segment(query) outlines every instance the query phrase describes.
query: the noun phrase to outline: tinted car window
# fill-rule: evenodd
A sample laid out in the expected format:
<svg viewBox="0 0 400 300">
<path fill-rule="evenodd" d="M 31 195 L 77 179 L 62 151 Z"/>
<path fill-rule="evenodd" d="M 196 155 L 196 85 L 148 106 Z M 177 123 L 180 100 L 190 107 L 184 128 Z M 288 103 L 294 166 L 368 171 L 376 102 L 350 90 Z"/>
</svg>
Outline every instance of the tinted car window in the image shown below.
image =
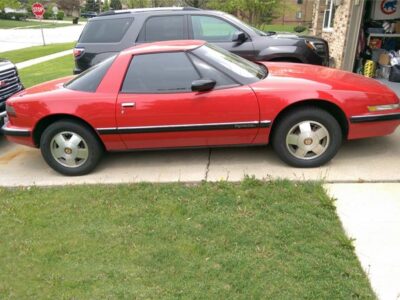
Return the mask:
<svg viewBox="0 0 400 300">
<path fill-rule="evenodd" d="M 191 85 L 194 80 L 200 79 L 200 77 L 185 53 L 181 52 L 177 52 L 175 53 L 169 53 L 147 54 L 135 56 L 132 60 L 128 69 L 122 88 L 122 92 L 127 93 L 157 93 L 180 92 L 184 92 L 191 91 Z"/>
<path fill-rule="evenodd" d="M 133 20 L 132 18 L 122 18 L 120 19 L 102 19 L 89 21 L 85 27 L 80 37 L 79 42 L 84 43 L 113 43 L 120 42 Z"/>
<path fill-rule="evenodd" d="M 211 42 L 231 42 L 233 35 L 238 29 L 229 23 L 218 18 L 207 16 L 192 16 L 191 19 L 192 19 L 193 35 L 194 39 L 205 40 Z"/>
<path fill-rule="evenodd" d="M 105 74 L 112 64 L 116 56 L 113 56 L 85 71 L 68 82 L 64 86 L 67 88 L 74 90 L 89 92 L 95 92 L 98 86 L 103 78 Z"/>
<path fill-rule="evenodd" d="M 185 31 L 184 16 L 163 16 L 159 17 L 152 17 L 147 20 L 139 36 L 138 41 L 145 42 L 149 42 L 171 40 L 181 40 L 186 38 Z"/>
<path fill-rule="evenodd" d="M 197 69 L 200 73 L 203 79 L 211 79 L 216 81 L 216 87 L 224 87 L 237 85 L 237 83 L 232 79 L 223 73 L 202 60 L 193 55 L 190 55 L 191 58 Z"/>
</svg>

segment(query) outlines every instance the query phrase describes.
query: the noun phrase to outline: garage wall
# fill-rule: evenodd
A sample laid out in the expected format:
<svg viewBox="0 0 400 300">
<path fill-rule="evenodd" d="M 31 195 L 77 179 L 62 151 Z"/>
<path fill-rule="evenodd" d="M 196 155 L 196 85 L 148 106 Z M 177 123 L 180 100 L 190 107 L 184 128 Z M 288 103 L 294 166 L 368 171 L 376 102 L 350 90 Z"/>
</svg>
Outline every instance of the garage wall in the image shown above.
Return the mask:
<svg viewBox="0 0 400 300">
<path fill-rule="evenodd" d="M 328 41 L 330 49 L 330 55 L 333 59 L 333 65 L 337 68 L 342 69 L 343 67 L 344 50 L 346 45 L 347 30 L 349 30 L 350 16 L 350 9 L 354 0 L 342 0 L 340 5 L 336 6 L 333 29 L 329 30 L 324 30 L 323 27 L 324 12 L 326 8 L 326 0 L 315 0 L 314 4 L 313 13 L 313 19 L 312 34 L 323 38 Z"/>
</svg>

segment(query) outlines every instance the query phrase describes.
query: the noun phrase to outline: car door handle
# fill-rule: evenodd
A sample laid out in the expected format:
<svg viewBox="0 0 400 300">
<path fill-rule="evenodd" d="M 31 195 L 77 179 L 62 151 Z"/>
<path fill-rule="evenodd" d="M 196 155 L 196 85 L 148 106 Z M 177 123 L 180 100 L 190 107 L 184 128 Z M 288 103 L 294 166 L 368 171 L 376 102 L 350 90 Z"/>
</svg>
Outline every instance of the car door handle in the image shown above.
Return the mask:
<svg viewBox="0 0 400 300">
<path fill-rule="evenodd" d="M 126 108 L 135 107 L 135 102 L 123 102 L 125 103 L 121 103 L 121 106 L 122 108 Z"/>
</svg>

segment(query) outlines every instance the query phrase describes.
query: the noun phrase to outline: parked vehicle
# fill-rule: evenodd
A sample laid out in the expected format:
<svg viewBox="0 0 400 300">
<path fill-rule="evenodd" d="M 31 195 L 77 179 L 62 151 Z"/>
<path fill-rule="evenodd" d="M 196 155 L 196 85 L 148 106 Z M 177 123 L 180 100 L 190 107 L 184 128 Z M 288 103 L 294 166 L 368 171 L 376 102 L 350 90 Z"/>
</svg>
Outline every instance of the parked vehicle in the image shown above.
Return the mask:
<svg viewBox="0 0 400 300">
<path fill-rule="evenodd" d="M 251 61 L 281 61 L 298 62 L 319 65 L 329 65 L 329 51 L 327 42 L 323 39 L 309 36 L 298 36 L 294 34 L 277 34 L 273 32 L 263 32 L 248 25 L 231 15 L 218 11 L 203 10 L 192 8 L 175 8 L 155 8 L 112 11 L 106 12 L 88 21 L 74 49 L 75 63 L 74 73 L 77 74 L 126 48 L 142 43 L 169 40 L 182 40 L 189 39 L 206 40 Z"/>
<path fill-rule="evenodd" d="M 168 41 L 137 46 L 110 58 L 74 78 L 59 79 L 30 88 L 14 96 L 7 101 L 8 121 L 2 129 L 10 141 L 40 148 L 44 159 L 54 170 L 67 175 L 80 175 L 90 172 L 98 163 L 104 150 L 111 151 L 142 149 L 190 147 L 206 147 L 226 145 L 261 145 L 271 142 L 279 157 L 288 164 L 297 167 L 317 167 L 331 160 L 338 150 L 343 139 L 354 139 L 391 134 L 400 124 L 399 98 L 389 88 L 378 82 L 359 75 L 324 67 L 289 63 L 253 63 L 214 45 L 199 41 Z"/>
<path fill-rule="evenodd" d="M 17 70 L 14 64 L 9 61 L 4 59 L 0 59 L 0 127 L 3 123 L 3 119 L 5 115 L 5 103 L 8 98 L 17 92 L 23 89 L 23 85 L 21 83 L 20 79 L 19 79 Z"/>
<path fill-rule="evenodd" d="M 88 12 L 83 12 L 81 13 L 81 17 L 88 18 L 92 18 L 97 16 L 97 13 L 92 11 L 86 11 Z"/>
</svg>

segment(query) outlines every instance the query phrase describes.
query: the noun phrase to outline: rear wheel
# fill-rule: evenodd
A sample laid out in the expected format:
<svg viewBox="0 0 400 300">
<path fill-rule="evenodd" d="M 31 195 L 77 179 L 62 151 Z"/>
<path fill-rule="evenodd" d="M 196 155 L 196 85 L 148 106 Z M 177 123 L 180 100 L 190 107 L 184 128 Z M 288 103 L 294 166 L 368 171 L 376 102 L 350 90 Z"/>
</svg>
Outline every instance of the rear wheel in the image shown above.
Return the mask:
<svg viewBox="0 0 400 300">
<path fill-rule="evenodd" d="M 276 126 L 272 139 L 272 143 L 276 153 L 282 160 L 290 165 L 303 168 L 320 166 L 331 160 L 335 155 L 339 149 L 342 141 L 342 132 L 340 126 L 335 118 L 330 114 L 324 110 L 314 107 L 304 107 L 292 111 L 283 117 Z"/>
<path fill-rule="evenodd" d="M 41 152 L 43 157 L 50 167 L 62 174 L 72 176 L 87 174 L 95 168 L 101 158 L 103 150 L 102 146 L 92 131 L 84 125 L 70 121 L 59 121 L 46 128 L 41 137 L 40 144 Z"/>
</svg>

